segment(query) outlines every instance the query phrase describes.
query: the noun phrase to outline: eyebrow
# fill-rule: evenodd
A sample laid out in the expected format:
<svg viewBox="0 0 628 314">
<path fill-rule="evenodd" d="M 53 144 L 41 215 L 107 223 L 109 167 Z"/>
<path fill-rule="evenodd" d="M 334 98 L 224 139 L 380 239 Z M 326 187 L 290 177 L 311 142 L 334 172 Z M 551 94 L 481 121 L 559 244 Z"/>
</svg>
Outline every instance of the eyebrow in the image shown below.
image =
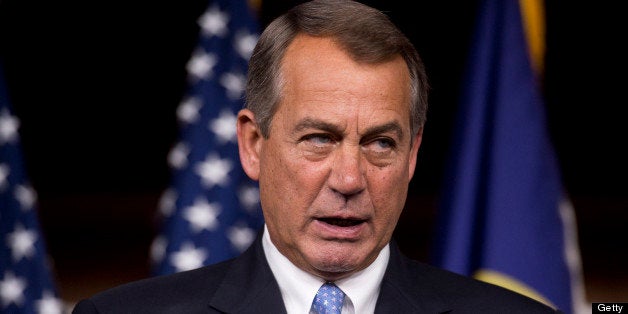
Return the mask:
<svg viewBox="0 0 628 314">
<path fill-rule="evenodd" d="M 336 125 L 320 120 L 310 118 L 306 118 L 302 120 L 295 126 L 294 133 L 302 131 L 306 129 L 318 129 L 326 131 L 331 133 L 338 134 L 342 134 L 342 129 Z"/>
<path fill-rule="evenodd" d="M 305 118 L 298 123 L 294 128 L 294 132 L 299 132 L 306 129 L 317 129 L 329 132 L 335 134 L 342 134 L 343 130 L 338 126 L 321 120 L 310 118 Z M 399 140 L 403 140 L 404 134 L 402 127 L 396 122 L 390 122 L 385 124 L 371 127 L 365 131 L 362 137 L 367 138 L 375 136 L 379 134 L 390 132 L 395 132 Z"/>
<path fill-rule="evenodd" d="M 404 139 L 404 133 L 402 127 L 396 122 L 390 122 L 385 124 L 377 126 L 372 127 L 368 129 L 364 133 L 362 137 L 367 138 L 375 136 L 381 134 L 390 132 L 394 132 L 397 136 L 400 141 Z"/>
</svg>

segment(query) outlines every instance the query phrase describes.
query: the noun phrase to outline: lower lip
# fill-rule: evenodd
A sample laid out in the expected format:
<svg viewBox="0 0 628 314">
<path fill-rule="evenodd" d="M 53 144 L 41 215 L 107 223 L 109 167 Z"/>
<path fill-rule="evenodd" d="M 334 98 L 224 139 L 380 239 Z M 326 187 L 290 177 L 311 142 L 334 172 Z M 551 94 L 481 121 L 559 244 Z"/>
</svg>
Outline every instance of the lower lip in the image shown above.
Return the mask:
<svg viewBox="0 0 628 314">
<path fill-rule="evenodd" d="M 324 222 L 320 220 L 314 220 L 313 224 L 316 229 L 321 237 L 325 239 L 342 240 L 352 241 L 358 240 L 361 234 L 366 227 L 366 222 L 363 222 L 357 225 L 344 227 L 330 224 Z"/>
</svg>

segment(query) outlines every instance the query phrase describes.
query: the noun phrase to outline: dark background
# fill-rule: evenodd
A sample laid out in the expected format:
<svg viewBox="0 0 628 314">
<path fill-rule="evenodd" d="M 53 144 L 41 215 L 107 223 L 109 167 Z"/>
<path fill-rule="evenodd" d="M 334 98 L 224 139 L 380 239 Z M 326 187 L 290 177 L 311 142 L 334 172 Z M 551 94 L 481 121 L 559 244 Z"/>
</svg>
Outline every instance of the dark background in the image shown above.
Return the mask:
<svg viewBox="0 0 628 314">
<path fill-rule="evenodd" d="M 157 227 L 154 217 L 160 195 L 170 182 L 166 156 L 178 135 L 175 112 L 186 88 L 185 65 L 196 43 L 198 32 L 196 21 L 206 7 L 207 1 L 154 2 L 150 1 L 44 1 L 0 0 L 0 51 L 14 111 L 21 121 L 20 133 L 29 177 L 38 194 L 41 221 L 62 297 L 71 302 L 113 285 L 149 276 L 148 248 Z M 628 301 L 628 247 L 625 234 L 628 226 L 628 180 L 626 144 L 625 55 L 626 23 L 618 8 L 600 4 L 547 1 L 548 39 L 545 86 L 550 131 L 561 165 L 565 184 L 576 210 L 588 298 L 593 301 Z M 412 9 L 405 1 L 362 1 L 385 11 L 413 41 L 424 59 L 433 89 L 424 140 L 408 201 L 396 235 L 407 254 L 425 261 L 429 259 L 429 240 L 437 205 L 440 180 L 443 171 L 466 56 L 478 1 L 434 1 L 414 1 Z M 264 25 L 296 1 L 264 0 L 260 12 L 260 21 Z"/>
</svg>

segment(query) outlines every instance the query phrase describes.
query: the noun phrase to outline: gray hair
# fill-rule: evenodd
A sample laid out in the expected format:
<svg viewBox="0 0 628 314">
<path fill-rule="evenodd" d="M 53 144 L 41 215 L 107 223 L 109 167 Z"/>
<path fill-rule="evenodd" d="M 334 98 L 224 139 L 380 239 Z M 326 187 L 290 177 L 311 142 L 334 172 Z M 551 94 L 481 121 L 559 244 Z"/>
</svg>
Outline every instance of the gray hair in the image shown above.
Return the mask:
<svg viewBox="0 0 628 314">
<path fill-rule="evenodd" d="M 358 2 L 345 0 L 314 0 L 296 6 L 270 23 L 261 35 L 250 60 L 246 90 L 246 107 L 254 113 L 262 135 L 267 139 L 270 134 L 270 127 L 273 116 L 280 101 L 283 84 L 281 69 L 281 63 L 286 50 L 294 38 L 299 34 L 306 34 L 311 36 L 332 38 L 357 62 L 375 64 L 390 61 L 398 56 L 402 56 L 408 66 L 411 84 L 410 124 L 413 135 L 424 125 L 426 118 L 429 86 L 424 66 L 417 51 L 409 40 L 389 19 L 384 13 Z"/>
</svg>

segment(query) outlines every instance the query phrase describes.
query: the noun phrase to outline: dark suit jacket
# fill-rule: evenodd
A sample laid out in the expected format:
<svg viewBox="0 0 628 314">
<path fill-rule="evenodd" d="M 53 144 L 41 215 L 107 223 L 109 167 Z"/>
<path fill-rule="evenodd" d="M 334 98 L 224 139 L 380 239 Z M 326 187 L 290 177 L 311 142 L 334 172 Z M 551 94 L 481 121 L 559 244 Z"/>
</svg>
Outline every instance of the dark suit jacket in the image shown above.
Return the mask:
<svg viewBox="0 0 628 314">
<path fill-rule="evenodd" d="M 73 313 L 238 313 L 286 313 L 278 285 L 265 258 L 260 235 L 251 247 L 239 257 L 228 261 L 190 271 L 146 279 L 117 287 L 100 293 L 77 304 Z M 375 312 L 382 313 L 554 313 L 553 310 L 537 302 L 508 290 L 426 265 L 409 259 L 403 256 L 395 244 L 391 242 L 391 252 L 390 259 L 382 284 Z"/>
</svg>

